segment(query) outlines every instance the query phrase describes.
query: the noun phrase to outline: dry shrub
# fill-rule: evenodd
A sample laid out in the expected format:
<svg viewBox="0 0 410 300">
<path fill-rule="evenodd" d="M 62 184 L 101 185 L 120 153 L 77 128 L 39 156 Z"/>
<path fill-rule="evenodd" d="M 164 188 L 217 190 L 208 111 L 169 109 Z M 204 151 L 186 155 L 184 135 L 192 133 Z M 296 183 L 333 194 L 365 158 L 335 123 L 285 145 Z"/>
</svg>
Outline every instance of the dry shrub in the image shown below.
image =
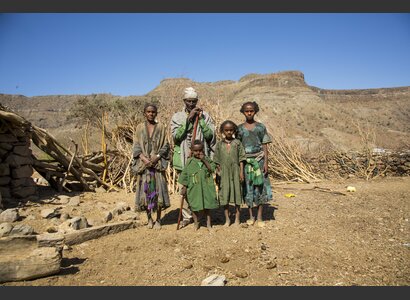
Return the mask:
<svg viewBox="0 0 410 300">
<path fill-rule="evenodd" d="M 368 122 L 363 125 L 356 121 L 354 125 L 360 137 L 360 151 L 352 152 L 348 154 L 334 149 L 334 159 L 340 164 L 342 168 L 346 169 L 357 177 L 368 180 L 384 175 L 388 168 L 387 163 L 384 168 L 380 169 L 376 161 L 378 154 L 374 151 L 376 143 L 376 136 L 375 129 Z M 387 155 L 384 159 L 388 159 Z"/>
<path fill-rule="evenodd" d="M 296 141 L 291 140 L 285 136 L 283 129 L 279 129 L 270 133 L 272 139 L 272 143 L 268 144 L 268 163 L 269 171 L 273 177 L 290 181 L 297 181 L 309 183 L 320 180 L 319 175 L 314 173 L 313 169 L 303 155 L 300 144 Z"/>
</svg>

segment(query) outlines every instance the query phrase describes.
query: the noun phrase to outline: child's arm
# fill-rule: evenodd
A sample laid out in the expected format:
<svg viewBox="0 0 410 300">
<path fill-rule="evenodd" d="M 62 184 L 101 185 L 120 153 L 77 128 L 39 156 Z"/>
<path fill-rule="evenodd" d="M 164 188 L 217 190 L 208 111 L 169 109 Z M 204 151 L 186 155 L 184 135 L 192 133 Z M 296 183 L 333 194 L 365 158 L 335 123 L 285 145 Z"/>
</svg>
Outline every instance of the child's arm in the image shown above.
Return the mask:
<svg viewBox="0 0 410 300">
<path fill-rule="evenodd" d="M 206 158 L 203 152 L 202 152 L 200 157 L 201 159 L 201 160 L 207 168 L 210 173 L 212 173 L 214 169 L 212 167 L 208 160 Z"/>
<path fill-rule="evenodd" d="M 268 153 L 267 144 L 262 144 L 264 155 L 264 161 L 263 172 L 265 176 L 265 178 L 268 174 Z"/>
<path fill-rule="evenodd" d="M 245 178 L 244 173 L 244 168 L 246 160 L 246 155 L 245 150 L 241 142 L 238 147 L 238 158 L 240 162 L 240 181 L 243 182 Z"/>
<path fill-rule="evenodd" d="M 244 180 L 244 162 L 242 161 L 240 161 L 240 182 L 243 182 Z"/>
</svg>

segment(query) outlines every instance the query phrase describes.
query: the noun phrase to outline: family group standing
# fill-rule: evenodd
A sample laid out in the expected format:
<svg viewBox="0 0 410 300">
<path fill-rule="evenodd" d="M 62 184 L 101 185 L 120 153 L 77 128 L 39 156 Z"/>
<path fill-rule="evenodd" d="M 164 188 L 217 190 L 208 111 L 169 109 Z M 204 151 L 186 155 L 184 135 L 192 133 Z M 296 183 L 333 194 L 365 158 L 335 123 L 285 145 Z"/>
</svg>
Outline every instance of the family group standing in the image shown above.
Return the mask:
<svg viewBox="0 0 410 300">
<path fill-rule="evenodd" d="M 212 228 L 210 210 L 223 207 L 225 218 L 225 226 L 231 225 L 229 214 L 229 205 L 233 204 L 235 208 L 235 225 L 240 224 L 240 210 L 241 204 L 246 204 L 249 210 L 249 218 L 246 223 L 263 226 L 263 205 L 273 198 L 268 175 L 268 156 L 267 145 L 271 140 L 264 125 L 254 119 L 259 107 L 256 102 L 245 102 L 240 109 L 245 118 L 245 122 L 239 125 L 230 120 L 223 121 L 219 129 L 223 139 L 216 142 L 215 125 L 210 115 L 198 106 L 198 95 L 194 88 L 190 87 L 184 90 L 184 108 L 172 116 L 170 126 L 174 146 L 172 160 L 173 169 L 177 172 L 180 193 L 184 198 L 182 228 L 193 222 L 195 231 L 199 228 L 201 214 L 205 215 L 207 228 Z M 148 219 L 148 228 L 161 229 L 161 211 L 170 206 L 165 173 L 170 157 L 170 144 L 166 137 L 165 126 L 155 121 L 158 111 L 156 106 L 148 103 L 144 108 L 145 122 L 138 125 L 134 138 L 133 153 L 133 170 L 137 177 L 137 184 L 135 200 L 135 207 L 137 211 L 146 211 Z M 155 223 L 152 216 L 156 211 L 156 218 Z M 256 219 L 253 211 L 256 207 Z"/>
</svg>

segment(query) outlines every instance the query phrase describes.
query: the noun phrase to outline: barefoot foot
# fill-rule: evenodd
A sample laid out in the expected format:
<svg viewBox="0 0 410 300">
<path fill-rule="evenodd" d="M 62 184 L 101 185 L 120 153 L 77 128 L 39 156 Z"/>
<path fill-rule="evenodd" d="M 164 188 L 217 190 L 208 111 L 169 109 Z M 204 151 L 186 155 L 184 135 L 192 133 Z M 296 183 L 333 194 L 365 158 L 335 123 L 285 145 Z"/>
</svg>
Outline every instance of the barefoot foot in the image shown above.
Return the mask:
<svg viewBox="0 0 410 300">
<path fill-rule="evenodd" d="M 152 229 L 154 224 L 153 225 L 153 221 L 154 220 L 150 219 L 149 218 L 148 223 L 147 225 L 148 229 Z"/>
<path fill-rule="evenodd" d="M 156 221 L 153 227 L 155 230 L 160 230 L 162 226 L 160 222 L 161 221 Z"/>
</svg>

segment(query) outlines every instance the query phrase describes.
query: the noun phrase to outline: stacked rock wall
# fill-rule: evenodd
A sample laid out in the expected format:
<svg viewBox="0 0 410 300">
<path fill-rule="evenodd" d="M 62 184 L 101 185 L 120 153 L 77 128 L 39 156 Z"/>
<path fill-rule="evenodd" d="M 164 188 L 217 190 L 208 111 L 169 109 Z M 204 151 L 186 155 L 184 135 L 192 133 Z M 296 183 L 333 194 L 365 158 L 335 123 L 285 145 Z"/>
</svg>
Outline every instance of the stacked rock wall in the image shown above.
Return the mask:
<svg viewBox="0 0 410 300">
<path fill-rule="evenodd" d="M 17 206 L 21 202 L 25 202 L 38 199 L 36 183 L 32 180 L 33 168 L 32 150 L 30 148 L 30 132 L 21 130 L 16 133 L 6 129 L 8 124 L 4 123 L 0 127 L 0 207 L 4 208 Z"/>
<path fill-rule="evenodd" d="M 339 177 L 346 178 L 351 176 L 362 177 L 368 176 L 370 178 L 377 176 L 410 176 L 410 151 L 405 152 L 393 153 L 392 152 L 376 153 L 369 155 L 355 152 L 334 154 L 319 158 L 312 158 L 308 160 L 316 173 L 324 175 L 327 178 L 334 178 Z"/>
</svg>

